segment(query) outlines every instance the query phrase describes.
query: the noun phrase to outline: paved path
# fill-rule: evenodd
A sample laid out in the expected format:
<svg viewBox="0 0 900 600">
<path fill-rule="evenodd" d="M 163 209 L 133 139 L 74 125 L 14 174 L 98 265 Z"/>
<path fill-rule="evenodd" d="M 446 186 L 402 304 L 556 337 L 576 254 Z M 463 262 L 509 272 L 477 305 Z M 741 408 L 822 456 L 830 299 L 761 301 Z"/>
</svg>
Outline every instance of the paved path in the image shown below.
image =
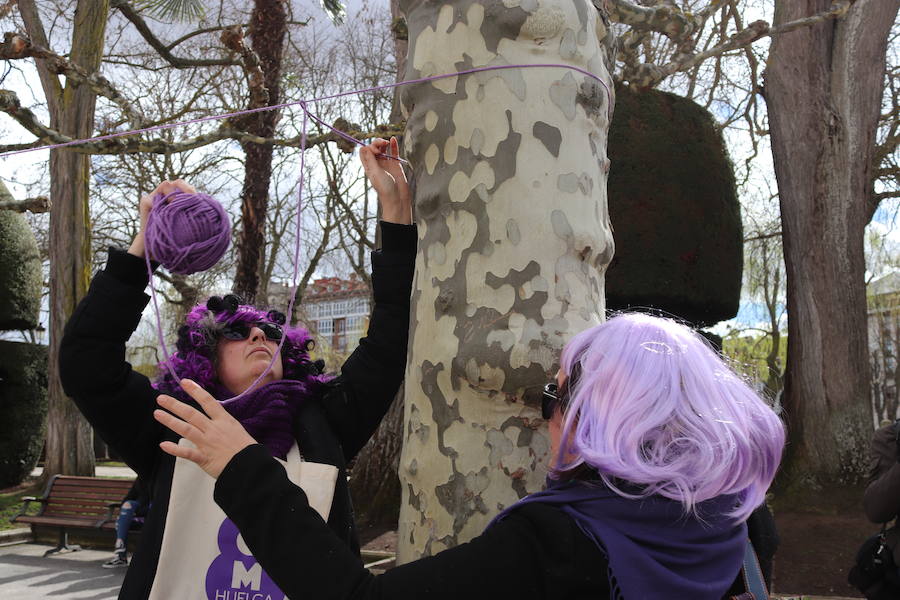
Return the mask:
<svg viewBox="0 0 900 600">
<path fill-rule="evenodd" d="M 44 558 L 43 554 L 51 545 L 25 544 L 0 545 L 0 598 L 20 600 L 43 600 L 50 598 L 57 600 L 115 600 L 127 569 L 103 569 L 100 565 L 110 557 L 109 551 L 86 550 Z M 790 595 L 775 594 L 772 599 L 795 600 L 854 600 L 849 598 Z"/>
<path fill-rule="evenodd" d="M 0 547 L 0 598 L 20 600 L 40 600 L 48 598 L 59 600 L 113 600 L 117 597 L 126 569 L 105 569 L 100 566 L 111 556 L 108 551 L 86 550 L 43 558 L 43 553 L 52 546 L 33 544 L 15 544 Z"/>
</svg>

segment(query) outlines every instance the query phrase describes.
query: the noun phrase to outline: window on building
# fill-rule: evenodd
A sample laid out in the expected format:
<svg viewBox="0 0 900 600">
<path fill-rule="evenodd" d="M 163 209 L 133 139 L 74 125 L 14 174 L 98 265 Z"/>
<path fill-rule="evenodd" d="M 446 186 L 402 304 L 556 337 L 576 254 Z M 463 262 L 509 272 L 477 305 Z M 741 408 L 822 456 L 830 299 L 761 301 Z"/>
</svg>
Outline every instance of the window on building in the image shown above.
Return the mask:
<svg viewBox="0 0 900 600">
<path fill-rule="evenodd" d="M 318 332 L 321 335 L 331 335 L 333 328 L 333 323 L 332 319 L 320 319 L 317 324 Z"/>
<path fill-rule="evenodd" d="M 346 323 L 346 318 L 337 318 L 333 320 L 332 346 L 335 351 L 342 352 L 346 350 L 347 346 Z"/>
</svg>

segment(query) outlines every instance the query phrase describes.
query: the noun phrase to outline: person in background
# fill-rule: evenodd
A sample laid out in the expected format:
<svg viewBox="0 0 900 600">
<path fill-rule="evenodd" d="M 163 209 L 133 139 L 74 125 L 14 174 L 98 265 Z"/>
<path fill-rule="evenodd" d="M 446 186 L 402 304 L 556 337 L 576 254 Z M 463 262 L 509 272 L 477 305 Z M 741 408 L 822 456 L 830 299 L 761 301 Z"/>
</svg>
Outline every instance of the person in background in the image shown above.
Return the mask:
<svg viewBox="0 0 900 600">
<path fill-rule="evenodd" d="M 127 546 L 127 536 L 136 518 L 142 520 L 147 513 L 150 502 L 149 494 L 140 478 L 136 478 L 132 486 L 122 502 L 116 522 L 116 538 L 113 557 L 101 565 L 105 568 L 128 567 Z"/>
<path fill-rule="evenodd" d="M 900 516 L 900 442 L 900 420 L 885 423 L 874 432 L 871 442 L 867 486 L 864 493 L 863 504 L 866 517 L 874 523 L 882 524 L 890 522 Z M 887 531 L 887 545 L 893 548 L 894 564 L 900 566 L 900 536 L 895 528 Z"/>
</svg>

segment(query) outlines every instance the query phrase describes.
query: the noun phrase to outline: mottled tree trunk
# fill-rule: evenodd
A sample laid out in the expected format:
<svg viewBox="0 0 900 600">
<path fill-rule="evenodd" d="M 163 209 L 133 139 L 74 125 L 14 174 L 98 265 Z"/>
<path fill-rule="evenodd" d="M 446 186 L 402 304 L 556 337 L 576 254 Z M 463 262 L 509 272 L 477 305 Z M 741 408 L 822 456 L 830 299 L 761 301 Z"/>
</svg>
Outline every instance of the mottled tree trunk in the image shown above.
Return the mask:
<svg viewBox="0 0 900 600">
<path fill-rule="evenodd" d="M 265 242 L 265 221 L 272 170 L 273 146 L 266 144 L 242 143 L 245 154 L 245 177 L 241 196 L 242 213 L 234 291 L 249 303 L 255 302 L 259 281 L 262 252 Z M 250 29 L 253 50 L 259 58 L 270 105 L 280 103 L 280 79 L 283 44 L 286 31 L 287 15 L 283 0 L 256 0 L 251 16 Z M 242 123 L 250 133 L 263 137 L 273 137 L 279 115 L 279 111 L 264 111 L 246 117 Z"/>
<path fill-rule="evenodd" d="M 76 305 L 86 292 L 90 276 L 90 224 L 88 198 L 90 175 L 90 156 L 64 149 L 51 151 L 50 160 L 51 192 L 50 249 L 50 333 L 48 392 L 48 417 L 44 477 L 59 473 L 73 475 L 94 475 L 94 457 L 91 428 L 72 401 L 63 393 L 58 370 L 58 350 L 64 326 Z M 51 111 L 51 126 L 74 139 L 90 137 L 93 133 L 96 94 L 87 86 L 80 86 L 69 79 L 62 89 L 55 73 L 41 78 Z M 105 29 L 108 12 L 108 0 L 79 0 L 75 10 L 70 60 L 90 74 L 98 69 L 103 55 Z M 25 3 L 23 14 L 29 34 L 36 42 L 44 38 L 43 29 L 33 3 Z M 38 69 L 46 69 L 39 61 Z"/>
<path fill-rule="evenodd" d="M 601 321 L 604 307 L 604 271 L 614 251 L 606 205 L 607 137 L 612 98 L 607 52 L 600 42 L 609 34 L 590 0 L 400 0 L 409 23 L 408 79 L 488 65 L 559 62 L 583 68 L 601 77 L 606 85 L 579 73 L 559 68 L 534 68 L 487 72 L 405 87 L 401 96 L 409 115 L 405 145 L 416 174 L 415 204 L 420 237 L 411 316 L 411 343 L 406 379 L 404 446 L 399 468 L 403 493 L 399 529 L 398 559 L 403 562 L 459 544 L 478 534 L 498 511 L 543 486 L 549 454 L 549 435 L 537 409 L 542 385 L 557 371 L 560 348 L 572 334 Z"/>
<path fill-rule="evenodd" d="M 867 442 L 871 432 L 863 244 L 864 229 L 870 213 L 867 205 L 872 182 L 872 155 L 883 86 L 887 37 L 900 5 L 894 0 L 859 0 L 844 17 L 774 37 L 771 49 L 765 86 L 782 217 L 785 261 L 787 270 L 788 354 L 784 401 L 791 439 L 781 481 L 785 489 L 815 492 L 823 487 L 858 484 L 865 467 Z M 828 9 L 831 0 L 783 0 L 776 2 L 775 25 Z"/>
</svg>

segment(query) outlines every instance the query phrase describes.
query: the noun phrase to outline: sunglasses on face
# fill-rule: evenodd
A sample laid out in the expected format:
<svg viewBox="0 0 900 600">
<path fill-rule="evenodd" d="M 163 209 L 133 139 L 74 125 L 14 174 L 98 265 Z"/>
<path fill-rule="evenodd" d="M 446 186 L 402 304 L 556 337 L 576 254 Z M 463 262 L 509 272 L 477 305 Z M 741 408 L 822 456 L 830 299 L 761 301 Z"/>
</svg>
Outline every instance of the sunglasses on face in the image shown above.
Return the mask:
<svg viewBox="0 0 900 600">
<path fill-rule="evenodd" d="M 238 341 L 245 340 L 249 338 L 253 327 L 258 327 L 269 341 L 280 341 L 284 334 L 281 326 L 269 322 L 255 323 L 237 322 L 224 327 L 221 332 L 222 337 L 229 340 Z"/>
<path fill-rule="evenodd" d="M 559 392 L 559 385 L 555 382 L 550 382 L 545 385 L 543 390 L 541 410 L 543 419 L 550 420 L 554 415 L 558 407 L 561 411 L 565 406 L 568 400 L 568 396 L 560 397 Z"/>
</svg>

